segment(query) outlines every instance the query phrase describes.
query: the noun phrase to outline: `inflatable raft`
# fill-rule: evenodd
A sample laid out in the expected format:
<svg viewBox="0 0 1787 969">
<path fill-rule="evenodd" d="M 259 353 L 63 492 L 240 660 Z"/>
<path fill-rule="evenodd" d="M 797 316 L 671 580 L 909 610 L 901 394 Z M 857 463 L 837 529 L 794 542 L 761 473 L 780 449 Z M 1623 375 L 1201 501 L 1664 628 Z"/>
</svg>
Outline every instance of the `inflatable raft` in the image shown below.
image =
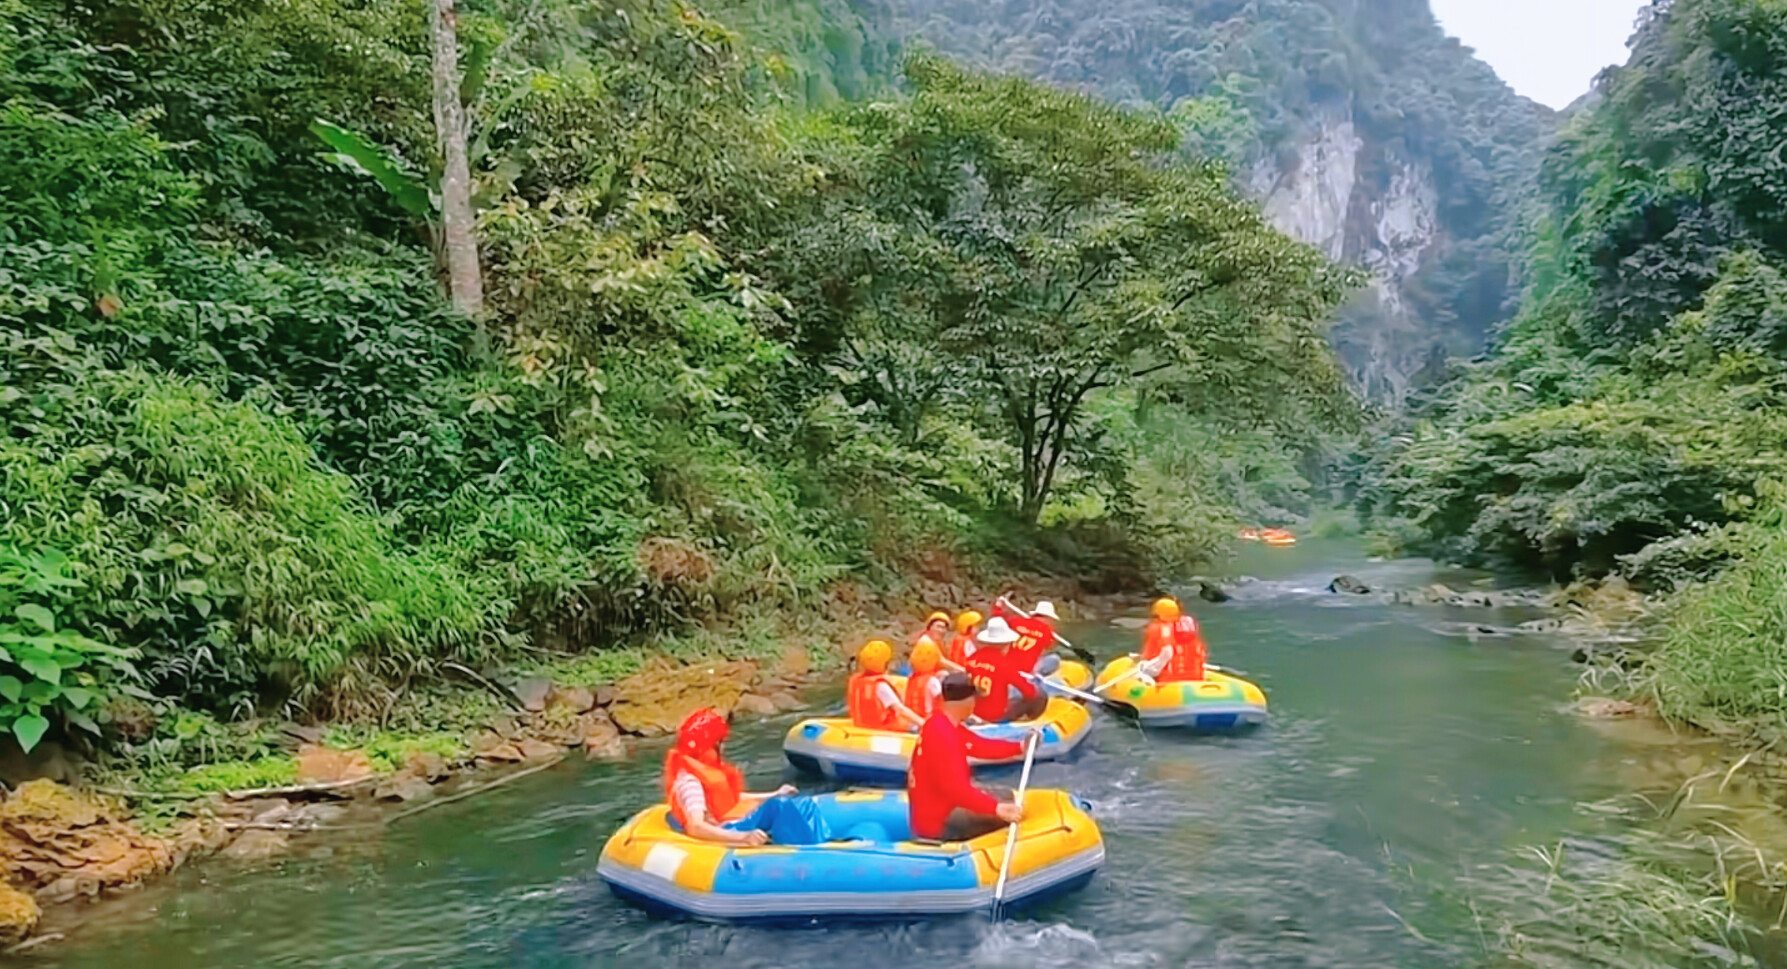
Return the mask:
<svg viewBox="0 0 1787 969">
<path fill-rule="evenodd" d="M 638 813 L 607 841 L 597 872 L 617 896 L 659 913 L 716 921 L 918 917 L 989 911 L 1007 842 L 1008 828 L 967 842 L 939 844 L 910 841 L 905 792 L 853 791 L 816 797 L 821 813 L 838 836 L 853 839 L 812 846 L 736 847 L 695 840 L 671 826 L 668 808 L 661 805 Z M 1085 885 L 1104 860 L 1102 836 L 1085 803 L 1062 791 L 1030 790 L 1025 797 L 1026 818 L 1020 825 L 1003 900 L 1018 908 Z"/>
<path fill-rule="evenodd" d="M 1081 691 L 1088 691 L 1093 683 L 1093 674 L 1091 669 L 1084 664 L 1074 660 L 1063 660 L 1056 672 L 1045 678 L 1045 684 L 1056 683 Z"/>
<path fill-rule="evenodd" d="M 918 734 L 865 729 L 845 717 L 801 720 L 792 727 L 784 740 L 784 753 L 791 765 L 805 772 L 852 782 L 903 785 Z M 1042 733 L 1036 753 L 1036 760 L 1060 759 L 1069 755 L 1090 732 L 1091 718 L 1082 705 L 1053 696 L 1039 720 L 972 726 L 977 733 L 991 738 L 1022 741 L 1031 726 L 1041 724 Z M 1017 763 L 1023 758 L 1019 755 L 999 761 L 972 760 L 976 767 Z"/>
<path fill-rule="evenodd" d="M 1263 724 L 1268 717 L 1267 701 L 1263 691 L 1252 682 L 1208 669 L 1202 681 L 1159 683 L 1151 686 L 1139 678 L 1130 677 L 1103 694 L 1110 698 L 1135 705 L 1143 727 L 1184 728 L 1208 732 L 1239 731 Z M 1136 661 L 1133 657 L 1121 657 L 1107 665 L 1097 678 L 1100 686 L 1123 677 L 1133 669 Z"/>
</svg>

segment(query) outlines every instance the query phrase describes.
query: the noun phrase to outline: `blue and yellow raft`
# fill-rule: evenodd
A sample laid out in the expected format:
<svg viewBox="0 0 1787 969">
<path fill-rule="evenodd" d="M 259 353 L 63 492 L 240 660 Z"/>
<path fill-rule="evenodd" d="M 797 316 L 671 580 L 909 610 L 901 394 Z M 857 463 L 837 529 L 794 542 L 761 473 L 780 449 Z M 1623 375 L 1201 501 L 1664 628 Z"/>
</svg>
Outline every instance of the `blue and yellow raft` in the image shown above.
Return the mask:
<svg viewBox="0 0 1787 969">
<path fill-rule="evenodd" d="M 655 912 L 717 921 L 899 918 L 956 914 L 989 910 L 1006 848 L 1008 828 L 967 842 L 936 844 L 910 841 L 905 792 L 849 791 L 814 798 L 831 829 L 852 840 L 809 846 L 737 847 L 696 840 L 673 828 L 665 805 L 639 812 L 607 841 L 597 871 L 615 894 Z M 1025 797 L 1026 819 L 1020 824 L 1003 901 L 1018 908 L 1085 885 L 1104 862 L 1102 836 L 1085 803 L 1063 791 L 1031 790 Z"/>
<path fill-rule="evenodd" d="M 859 727 L 847 718 L 816 718 L 796 722 L 784 739 L 784 754 L 791 765 L 805 772 L 851 782 L 892 785 L 903 784 L 917 741 L 917 733 L 875 730 Z M 1081 705 L 1053 696 L 1038 720 L 972 726 L 976 733 L 989 738 L 1022 741 L 1032 726 L 1042 726 L 1036 754 L 1037 761 L 1066 758 L 1090 732 L 1091 718 Z M 971 760 L 977 767 L 1021 762 L 1022 754 L 1000 760 Z"/>
<path fill-rule="evenodd" d="M 1160 683 L 1152 685 L 1131 675 L 1104 693 L 1106 697 L 1135 706 L 1143 727 L 1184 728 L 1207 732 L 1235 732 L 1259 726 L 1268 719 L 1266 694 L 1255 684 L 1219 671 L 1207 669 L 1204 680 Z M 1098 677 L 1098 685 L 1102 687 L 1126 676 L 1135 667 L 1135 657 L 1120 657 L 1107 665 Z"/>
</svg>

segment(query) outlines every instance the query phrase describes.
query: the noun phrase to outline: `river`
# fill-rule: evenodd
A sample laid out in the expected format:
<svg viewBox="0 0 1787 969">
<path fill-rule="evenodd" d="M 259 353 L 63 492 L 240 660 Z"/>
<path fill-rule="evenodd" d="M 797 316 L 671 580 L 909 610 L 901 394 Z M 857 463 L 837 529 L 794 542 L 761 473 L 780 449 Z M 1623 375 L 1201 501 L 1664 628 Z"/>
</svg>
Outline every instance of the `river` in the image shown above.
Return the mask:
<svg viewBox="0 0 1787 969">
<path fill-rule="evenodd" d="M 1446 620 L 1514 622 L 1531 616 L 1464 615 L 1330 595 L 1322 589 L 1336 572 L 1351 572 L 1375 587 L 1410 587 L 1441 580 L 1461 589 L 1480 577 L 1416 562 L 1367 563 L 1352 545 L 1312 542 L 1295 549 L 1246 548 L 1227 570 L 1254 577 L 1225 605 L 1195 604 L 1215 661 L 1247 672 L 1269 693 L 1273 721 L 1253 735 L 1223 740 L 1141 732 L 1105 718 L 1072 762 L 1038 765 L 1033 784 L 1071 788 L 1091 802 L 1107 841 L 1107 866 L 1086 890 L 1002 925 L 980 918 L 790 930 L 659 922 L 614 900 L 594 875 L 603 839 L 638 807 L 660 796 L 655 746 L 627 765 L 568 763 L 526 781 L 400 822 L 377 834 L 321 840 L 267 867 L 243 872 L 220 860 L 199 863 L 97 913 L 67 942 L 32 961 L 54 967 L 638 967 L 711 966 L 717 969 L 870 969 L 883 966 L 1390 967 L 1491 965 L 1481 916 L 1518 849 L 1595 836 L 1606 819 L 1577 807 L 1627 790 L 1628 741 L 1581 721 L 1567 709 L 1577 673 L 1563 644 L 1538 636 L 1473 640 L 1445 633 Z M 793 717 L 737 727 L 731 749 L 760 790 L 785 771 L 778 744 Z M 1068 629 L 1101 657 L 1134 647 L 1138 632 L 1102 624 Z"/>
</svg>

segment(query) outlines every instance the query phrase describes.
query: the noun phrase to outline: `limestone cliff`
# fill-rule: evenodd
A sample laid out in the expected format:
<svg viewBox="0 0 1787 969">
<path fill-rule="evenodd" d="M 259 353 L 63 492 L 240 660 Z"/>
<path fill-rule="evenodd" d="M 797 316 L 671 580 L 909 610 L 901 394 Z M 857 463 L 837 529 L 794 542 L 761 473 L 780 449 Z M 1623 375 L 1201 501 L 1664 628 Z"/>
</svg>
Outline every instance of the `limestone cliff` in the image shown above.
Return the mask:
<svg viewBox="0 0 1787 969">
<path fill-rule="evenodd" d="M 1141 110 L 1164 110 L 1187 120 L 1188 150 L 1226 159 L 1278 227 L 1370 272 L 1375 282 L 1339 319 L 1334 341 L 1362 390 L 1378 400 L 1397 401 L 1418 384 L 1422 370 L 1447 357 L 1476 354 L 1507 312 L 1518 285 L 1510 240 L 1517 221 L 1513 200 L 1524 198 L 1557 115 L 1513 92 L 1456 40 L 1446 37 L 1424 0 L 926 0 L 852 0 L 866 18 L 894 6 L 894 31 L 989 68 L 1023 73 L 1098 94 Z"/>
</svg>

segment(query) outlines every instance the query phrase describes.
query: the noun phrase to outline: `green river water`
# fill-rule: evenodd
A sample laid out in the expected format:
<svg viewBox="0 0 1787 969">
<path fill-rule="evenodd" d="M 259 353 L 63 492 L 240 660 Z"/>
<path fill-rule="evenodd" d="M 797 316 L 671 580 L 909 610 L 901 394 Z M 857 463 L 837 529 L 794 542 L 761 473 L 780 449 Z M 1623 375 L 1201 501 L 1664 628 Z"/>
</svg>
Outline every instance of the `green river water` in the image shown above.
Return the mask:
<svg viewBox="0 0 1787 969">
<path fill-rule="evenodd" d="M 1592 844 L 1612 822 L 1580 805 L 1629 791 L 1643 744 L 1575 717 L 1568 709 L 1577 674 L 1566 644 L 1544 636 L 1474 639 L 1457 635 L 1456 622 L 1516 623 L 1530 616 L 1400 606 L 1324 593 L 1329 578 L 1346 571 L 1381 589 L 1444 581 L 1462 589 L 1481 577 L 1414 562 L 1369 563 L 1349 545 L 1312 543 L 1290 550 L 1247 548 L 1228 570 L 1252 577 L 1227 605 L 1196 604 L 1215 661 L 1249 673 L 1270 695 L 1272 723 L 1248 737 L 1216 739 L 1146 734 L 1103 718 L 1073 762 L 1038 765 L 1033 784 L 1071 788 L 1091 802 L 1108 844 L 1107 866 L 1086 890 L 1001 925 L 982 918 L 800 929 L 734 927 L 658 921 L 614 900 L 594 875 L 603 839 L 658 792 L 658 746 L 625 765 L 571 761 L 519 783 L 379 829 L 312 840 L 295 855 L 251 869 L 220 860 L 196 863 L 134 895 L 106 905 L 31 964 L 69 969 L 193 967 L 714 967 L 720 969 L 916 966 L 1386 967 L 1495 965 L 1486 926 L 1505 897 L 1524 890 L 1511 868 L 1523 849 L 1573 839 Z M 760 790 L 785 771 L 779 743 L 793 716 L 736 727 L 731 749 Z M 1104 657 L 1135 646 L 1132 628 L 1071 626 L 1076 639 Z"/>
</svg>

